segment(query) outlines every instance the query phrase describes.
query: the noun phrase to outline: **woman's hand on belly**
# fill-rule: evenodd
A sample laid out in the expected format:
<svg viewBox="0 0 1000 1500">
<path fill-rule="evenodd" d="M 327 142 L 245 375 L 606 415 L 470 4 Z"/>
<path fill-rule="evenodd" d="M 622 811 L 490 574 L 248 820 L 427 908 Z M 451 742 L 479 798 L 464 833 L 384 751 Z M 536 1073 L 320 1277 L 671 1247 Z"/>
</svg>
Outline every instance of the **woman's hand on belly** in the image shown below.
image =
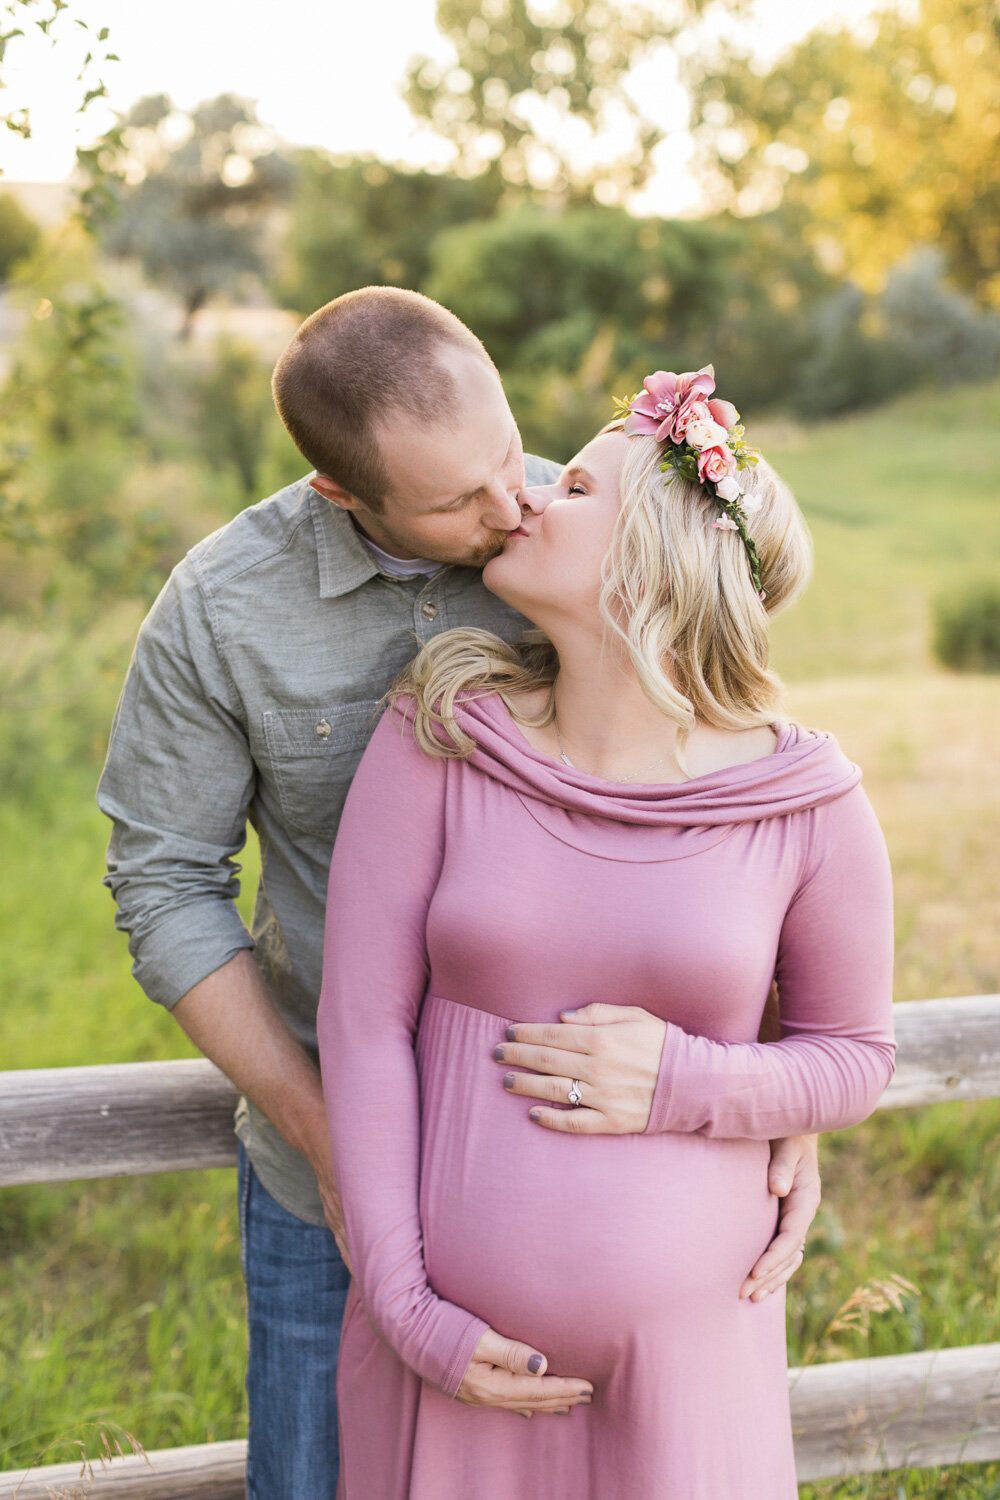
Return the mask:
<svg viewBox="0 0 1000 1500">
<path fill-rule="evenodd" d="M 546 1128 L 572 1133 L 641 1133 L 648 1123 L 667 1026 L 665 1021 L 637 1006 L 618 1006 L 595 1002 L 575 1012 L 559 1012 L 572 1019 L 557 1023 L 516 1023 L 507 1029 L 507 1040 L 492 1052 L 495 1061 L 533 1070 L 505 1075 L 505 1086 L 514 1094 L 565 1105 L 574 1079 L 579 1081 L 582 1103 L 573 1109 L 536 1107 L 529 1117 Z"/>
<path fill-rule="evenodd" d="M 529 1417 L 537 1412 L 566 1413 L 571 1405 L 591 1403 L 594 1388 L 588 1380 L 542 1374 L 546 1358 L 529 1345 L 508 1339 L 489 1328 L 480 1338 L 455 1399 L 470 1406 L 502 1408 Z"/>
</svg>

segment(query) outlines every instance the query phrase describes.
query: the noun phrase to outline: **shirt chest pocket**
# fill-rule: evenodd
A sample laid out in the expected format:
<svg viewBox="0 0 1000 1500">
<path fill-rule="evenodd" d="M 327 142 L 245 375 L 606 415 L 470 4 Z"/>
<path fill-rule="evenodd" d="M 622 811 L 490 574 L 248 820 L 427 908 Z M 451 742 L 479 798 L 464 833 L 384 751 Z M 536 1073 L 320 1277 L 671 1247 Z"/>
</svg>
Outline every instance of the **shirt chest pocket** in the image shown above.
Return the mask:
<svg viewBox="0 0 1000 1500">
<path fill-rule="evenodd" d="M 329 839 L 334 836 L 347 792 L 364 750 L 380 716 L 380 700 L 369 700 L 327 708 L 265 711 L 263 718 L 264 737 L 283 818 L 289 829 L 302 834 Z"/>
</svg>

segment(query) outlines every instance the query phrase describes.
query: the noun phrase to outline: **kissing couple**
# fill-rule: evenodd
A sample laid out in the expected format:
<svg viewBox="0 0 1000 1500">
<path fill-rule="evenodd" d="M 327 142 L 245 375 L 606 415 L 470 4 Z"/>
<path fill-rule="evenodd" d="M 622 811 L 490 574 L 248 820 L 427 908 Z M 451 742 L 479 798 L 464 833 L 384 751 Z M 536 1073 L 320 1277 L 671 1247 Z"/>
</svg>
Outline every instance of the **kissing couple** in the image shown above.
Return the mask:
<svg viewBox="0 0 1000 1500">
<path fill-rule="evenodd" d="M 140 631 L 119 704 L 97 800 L 113 822 L 107 877 L 142 986 L 241 1090 L 237 1113 L 239 1218 L 248 1310 L 248 1494 L 252 1500 L 719 1500 L 796 1500 L 788 1383 L 784 1295 L 820 1198 L 815 1136 L 866 1119 L 892 1076 L 892 879 L 885 839 L 855 766 L 830 734 L 782 715 L 783 684 L 768 664 L 770 619 L 804 590 L 813 565 L 809 530 L 790 490 L 748 440 L 735 406 L 715 394 L 714 370 L 656 371 L 565 467 L 525 455 L 499 376 L 478 338 L 440 304 L 397 288 L 365 288 L 328 302 L 301 325 L 276 365 L 272 387 L 280 416 L 313 471 L 204 539 L 174 569 Z M 248 821 L 260 837 L 262 870 L 250 932 L 232 904 Z"/>
</svg>

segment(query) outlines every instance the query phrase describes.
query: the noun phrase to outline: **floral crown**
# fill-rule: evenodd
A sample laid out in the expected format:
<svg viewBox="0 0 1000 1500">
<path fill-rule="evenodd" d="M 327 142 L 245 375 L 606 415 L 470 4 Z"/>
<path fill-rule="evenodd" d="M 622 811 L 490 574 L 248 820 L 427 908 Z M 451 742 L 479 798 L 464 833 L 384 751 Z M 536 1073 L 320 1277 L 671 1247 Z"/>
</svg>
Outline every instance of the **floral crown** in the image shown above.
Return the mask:
<svg viewBox="0 0 1000 1500">
<path fill-rule="evenodd" d="M 738 531 L 748 554 L 753 582 L 761 602 L 767 597 L 761 585 L 760 566 L 756 546 L 747 529 L 747 518 L 761 508 L 760 497 L 746 497 L 737 475 L 759 459 L 747 449 L 740 414 L 729 401 L 708 398 L 715 389 L 714 367 L 710 364 L 697 372 L 681 373 L 658 371 L 644 379 L 644 389 L 629 399 L 616 399 L 616 415 L 625 418 L 626 435 L 647 434 L 668 445 L 659 467 L 669 483 L 675 474 L 706 487 L 722 508 L 723 514 L 713 522 L 713 528 Z"/>
</svg>

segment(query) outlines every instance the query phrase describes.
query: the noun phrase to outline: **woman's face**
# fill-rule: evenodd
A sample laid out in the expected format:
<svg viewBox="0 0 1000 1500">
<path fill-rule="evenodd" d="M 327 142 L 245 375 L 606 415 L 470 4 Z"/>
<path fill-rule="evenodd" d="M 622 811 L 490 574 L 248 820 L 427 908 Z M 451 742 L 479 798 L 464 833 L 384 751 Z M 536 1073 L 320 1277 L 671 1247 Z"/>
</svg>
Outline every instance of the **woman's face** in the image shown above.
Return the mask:
<svg viewBox="0 0 1000 1500">
<path fill-rule="evenodd" d="M 596 624 L 602 569 L 620 507 L 620 477 L 627 439 L 621 431 L 597 435 L 570 462 L 553 485 L 524 488 L 518 498 L 529 508 L 518 528 L 509 534 L 501 552 L 486 564 L 482 577 L 487 588 L 544 629 L 552 619 L 569 615 L 591 626 Z"/>
</svg>

